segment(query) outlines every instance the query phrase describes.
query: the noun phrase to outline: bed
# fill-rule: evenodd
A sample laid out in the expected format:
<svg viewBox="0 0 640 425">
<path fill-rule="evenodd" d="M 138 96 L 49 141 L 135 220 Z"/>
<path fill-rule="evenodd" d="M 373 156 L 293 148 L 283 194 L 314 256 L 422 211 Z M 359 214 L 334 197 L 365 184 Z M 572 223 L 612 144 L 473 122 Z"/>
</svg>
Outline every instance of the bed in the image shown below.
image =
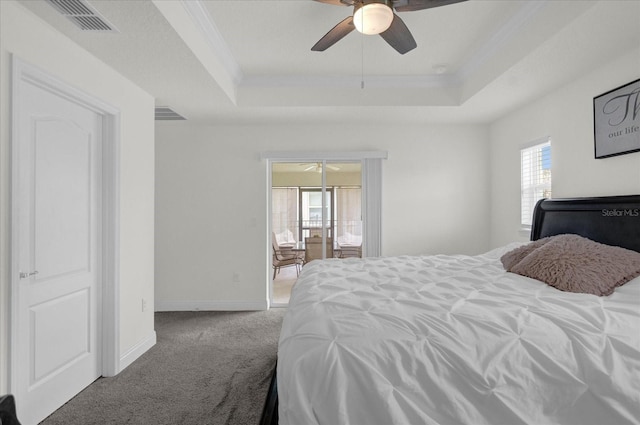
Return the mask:
<svg viewBox="0 0 640 425">
<path fill-rule="evenodd" d="M 530 244 L 516 243 L 475 256 L 409 256 L 317 261 L 306 265 L 294 286 L 279 340 L 277 371 L 264 412 L 271 411 L 263 421 L 287 425 L 316 424 L 475 424 L 637 424 L 640 419 L 640 277 L 635 277 L 606 296 L 560 290 L 541 281 L 505 270 L 504 259 L 518 250 L 529 249 Z M 543 200 L 535 208 L 531 240 L 548 248 L 561 238 L 588 239 L 636 255 L 640 250 L 640 195 L 619 197 Z M 560 254 L 554 264 L 543 267 L 547 272 L 564 260 Z M 534 256 L 528 253 L 516 266 Z"/>
</svg>

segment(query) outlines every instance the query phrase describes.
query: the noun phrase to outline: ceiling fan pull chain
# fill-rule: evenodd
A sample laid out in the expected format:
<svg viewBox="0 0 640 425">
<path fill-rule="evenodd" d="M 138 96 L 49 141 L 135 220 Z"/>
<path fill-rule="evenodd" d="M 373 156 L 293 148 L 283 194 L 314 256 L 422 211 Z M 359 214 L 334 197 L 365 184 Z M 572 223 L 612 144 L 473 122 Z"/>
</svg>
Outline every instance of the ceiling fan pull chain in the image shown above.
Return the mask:
<svg viewBox="0 0 640 425">
<path fill-rule="evenodd" d="M 364 35 L 365 34 L 361 33 L 361 89 L 364 89 L 365 85 L 364 80 Z"/>
</svg>

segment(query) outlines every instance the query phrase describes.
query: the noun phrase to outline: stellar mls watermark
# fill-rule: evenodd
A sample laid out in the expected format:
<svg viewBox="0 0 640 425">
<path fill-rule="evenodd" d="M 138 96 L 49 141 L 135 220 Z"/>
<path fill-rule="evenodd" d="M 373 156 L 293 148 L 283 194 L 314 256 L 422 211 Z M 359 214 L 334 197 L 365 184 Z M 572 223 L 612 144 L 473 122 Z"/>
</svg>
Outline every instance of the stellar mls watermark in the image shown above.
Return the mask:
<svg viewBox="0 0 640 425">
<path fill-rule="evenodd" d="M 640 217 L 640 209 L 602 209 L 602 217 L 621 217 L 625 216 L 630 217 Z"/>
</svg>

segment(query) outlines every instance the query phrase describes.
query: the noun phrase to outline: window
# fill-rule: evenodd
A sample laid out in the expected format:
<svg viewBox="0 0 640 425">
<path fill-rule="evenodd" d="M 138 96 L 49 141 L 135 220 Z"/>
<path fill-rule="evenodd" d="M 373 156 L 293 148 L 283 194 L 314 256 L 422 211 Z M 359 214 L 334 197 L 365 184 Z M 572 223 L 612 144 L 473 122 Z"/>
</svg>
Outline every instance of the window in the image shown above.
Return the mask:
<svg viewBox="0 0 640 425">
<path fill-rule="evenodd" d="M 538 200 L 551 197 L 551 141 L 549 137 L 535 142 L 534 145 L 521 149 L 521 223 L 523 227 L 530 228 L 532 224 L 532 217 L 534 208 Z"/>
<path fill-rule="evenodd" d="M 303 241 L 305 237 L 322 236 L 323 233 L 322 228 L 323 213 L 322 188 L 300 188 L 300 231 L 300 240 Z M 325 211 L 324 215 L 325 219 L 326 237 L 333 238 L 333 226 L 331 225 L 333 218 L 331 205 L 333 204 L 333 188 L 327 187 L 325 193 Z"/>
</svg>

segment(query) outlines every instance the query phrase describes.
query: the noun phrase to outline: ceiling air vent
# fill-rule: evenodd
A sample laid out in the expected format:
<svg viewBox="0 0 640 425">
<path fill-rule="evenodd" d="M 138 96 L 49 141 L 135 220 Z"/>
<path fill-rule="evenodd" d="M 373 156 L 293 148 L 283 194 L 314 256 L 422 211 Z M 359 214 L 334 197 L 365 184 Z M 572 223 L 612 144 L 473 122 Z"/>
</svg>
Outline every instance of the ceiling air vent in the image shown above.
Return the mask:
<svg viewBox="0 0 640 425">
<path fill-rule="evenodd" d="M 115 27 L 111 24 L 103 17 L 87 2 L 83 0 L 48 0 L 46 1 L 83 31 L 116 31 Z"/>
<path fill-rule="evenodd" d="M 159 106 L 155 108 L 155 120 L 186 120 L 186 118 L 177 113 L 170 108 L 165 106 Z"/>
</svg>

